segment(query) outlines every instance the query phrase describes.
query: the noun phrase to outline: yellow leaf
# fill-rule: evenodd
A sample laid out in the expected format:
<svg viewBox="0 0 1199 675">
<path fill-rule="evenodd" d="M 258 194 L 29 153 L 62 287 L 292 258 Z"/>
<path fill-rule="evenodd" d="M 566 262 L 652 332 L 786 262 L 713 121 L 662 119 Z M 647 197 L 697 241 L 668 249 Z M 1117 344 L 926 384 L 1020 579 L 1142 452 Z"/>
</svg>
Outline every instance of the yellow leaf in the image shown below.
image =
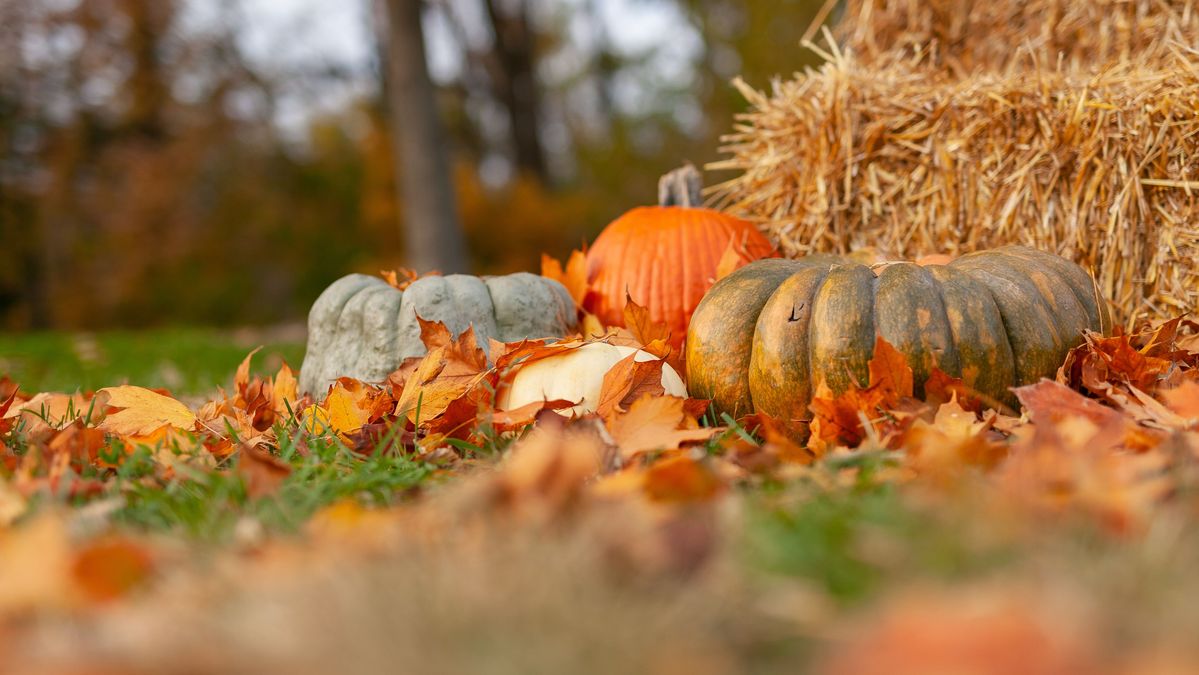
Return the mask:
<svg viewBox="0 0 1199 675">
<path fill-rule="evenodd" d="M 120 409 L 107 415 L 97 427 L 113 434 L 137 436 L 148 435 L 166 425 L 185 430 L 194 428 L 196 416 L 187 406 L 173 398 L 145 388 L 129 385 L 101 389 L 99 393 L 108 394 L 108 405 Z"/>
<path fill-rule="evenodd" d="M 319 435 L 333 430 L 328 414 L 324 409 L 319 406 L 314 404 L 305 409 L 301 415 L 302 425 L 305 430 L 310 434 L 315 435 Z"/>
<path fill-rule="evenodd" d="M 298 387 L 296 379 L 288 364 L 284 362 L 274 380 L 272 392 L 274 411 L 281 417 L 287 417 L 289 406 L 293 411 L 298 395 Z"/>
</svg>

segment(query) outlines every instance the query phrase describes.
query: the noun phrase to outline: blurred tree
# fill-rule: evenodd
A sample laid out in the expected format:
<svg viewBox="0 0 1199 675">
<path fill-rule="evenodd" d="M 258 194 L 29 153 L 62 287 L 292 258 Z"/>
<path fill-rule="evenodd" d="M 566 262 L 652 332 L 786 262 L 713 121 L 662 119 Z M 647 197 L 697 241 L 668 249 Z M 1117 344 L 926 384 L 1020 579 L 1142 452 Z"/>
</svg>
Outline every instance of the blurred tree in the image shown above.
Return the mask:
<svg viewBox="0 0 1199 675">
<path fill-rule="evenodd" d="M 386 101 L 389 106 L 395 157 L 398 163 L 398 187 L 405 206 L 404 228 L 408 266 L 420 271 L 464 272 L 468 266 L 449 168 L 448 149 L 437 103 L 437 94 L 429 76 L 422 24 L 422 0 L 385 0 L 387 9 L 386 78 Z"/>
<path fill-rule="evenodd" d="M 720 135 L 744 105 L 727 80 L 739 74 L 758 87 L 815 61 L 798 43 L 821 0 L 427 0 L 423 7 L 414 0 L 346 0 L 376 10 L 376 61 L 333 65 L 302 61 L 253 44 L 261 37 L 246 8 L 272 0 L 26 0 L 0 3 L 0 327 L 94 327 L 159 323 L 270 322 L 300 317 L 325 285 L 347 271 L 373 272 L 407 258 L 426 268 L 435 266 L 410 238 L 431 222 L 416 201 L 441 191 L 438 203 L 454 205 L 466 237 L 459 260 L 476 272 L 496 273 L 535 268 L 541 250 L 561 256 L 632 205 L 653 201 L 657 176 L 686 159 L 701 163 L 716 158 Z M 328 29 L 320 0 L 310 0 L 308 23 L 279 32 L 288 44 L 303 45 Z M 402 30 L 423 32 L 427 53 L 416 39 L 388 38 L 390 11 L 408 10 Z M 443 136 L 420 132 L 422 116 L 438 112 Z M 449 182 L 419 177 L 438 155 Z M 405 161 L 405 147 L 427 148 Z M 405 64 L 418 66 L 397 76 L 392 69 Z M 400 44 L 404 59 L 387 58 Z M 427 93 L 414 95 L 406 77 Z"/>
</svg>

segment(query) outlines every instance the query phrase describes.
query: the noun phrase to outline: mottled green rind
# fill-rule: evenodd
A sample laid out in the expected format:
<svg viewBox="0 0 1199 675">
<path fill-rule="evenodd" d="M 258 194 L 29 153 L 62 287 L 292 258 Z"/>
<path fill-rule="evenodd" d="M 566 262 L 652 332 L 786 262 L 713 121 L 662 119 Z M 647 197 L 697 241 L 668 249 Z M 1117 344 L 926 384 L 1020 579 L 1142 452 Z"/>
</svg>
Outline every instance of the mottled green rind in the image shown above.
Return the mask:
<svg viewBox="0 0 1199 675">
<path fill-rule="evenodd" d="M 869 381 L 868 363 L 872 355 L 875 340 L 874 307 L 875 276 L 868 267 L 854 262 L 831 269 L 822 286 L 815 292 L 812 320 L 809 334 L 811 387 L 815 388 L 824 381 L 834 392 L 842 392 L 854 384 L 866 385 Z"/>
<path fill-rule="evenodd" d="M 784 281 L 772 295 L 759 314 L 754 331 L 752 352 L 749 370 L 749 390 L 755 410 L 781 420 L 802 420 L 808 416 L 807 407 L 813 393 L 809 359 L 809 331 L 812 317 L 813 295 L 829 273 L 829 266 L 817 265 L 797 272 Z"/>
<path fill-rule="evenodd" d="M 935 368 L 955 375 L 961 371 L 960 360 L 938 283 L 927 269 L 911 263 L 899 263 L 885 267 L 879 275 L 874 306 L 876 332 L 906 357 L 913 372 L 916 396 L 923 397 L 924 384 Z"/>
<path fill-rule="evenodd" d="M 948 266 L 929 266 L 929 271 L 939 283 L 941 296 L 958 354 L 960 371 L 942 369 L 948 374 L 962 378 L 967 386 L 1007 405 L 1016 405 L 1016 399 L 1008 389 L 1014 381 L 1015 373 L 1014 359 L 1000 311 L 987 286 L 977 281 L 965 272 Z"/>
<path fill-rule="evenodd" d="M 880 335 L 904 354 L 913 370 L 916 395 L 922 396 L 924 385 L 935 367 L 958 378 L 988 398 L 1010 405 L 1017 403 L 1009 390 L 1053 374 L 1068 350 L 1080 342 L 1084 330 L 1108 331 L 1112 327 L 1109 309 L 1085 271 L 1065 259 L 1017 245 L 961 257 L 947 266 L 922 266 L 895 262 L 875 270 L 832 256 L 815 256 L 796 261 L 768 260 L 751 264 L 716 284 L 697 309 L 688 334 L 688 371 L 693 395 L 712 399 L 719 411 L 738 416 L 756 410 L 787 421 L 805 420 L 814 390 L 822 380 L 837 394 L 855 383 L 866 384 L 876 335 Z"/>
<path fill-rule="evenodd" d="M 686 354 L 689 388 L 692 396 L 712 400 L 718 410 L 738 417 L 753 411 L 749 387 L 749 368 L 755 324 L 764 305 L 782 282 L 795 273 L 809 267 L 827 265 L 829 256 L 812 256 L 801 260 L 769 259 L 761 260 L 741 268 L 715 283 L 697 307 L 691 319 L 686 345 Z"/>
</svg>

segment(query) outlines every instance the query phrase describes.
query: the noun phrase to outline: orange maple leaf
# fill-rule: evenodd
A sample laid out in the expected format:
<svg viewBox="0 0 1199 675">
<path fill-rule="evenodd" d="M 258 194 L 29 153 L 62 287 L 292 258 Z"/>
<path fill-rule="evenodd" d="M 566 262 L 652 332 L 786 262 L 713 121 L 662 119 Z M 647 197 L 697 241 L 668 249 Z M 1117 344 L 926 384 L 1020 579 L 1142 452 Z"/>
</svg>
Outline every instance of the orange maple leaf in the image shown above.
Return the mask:
<svg viewBox="0 0 1199 675">
<path fill-rule="evenodd" d="M 657 502 L 684 503 L 711 500 L 722 492 L 726 487 L 724 483 L 707 462 L 697 460 L 687 456 L 679 455 L 660 460 L 651 464 L 646 470 L 643 487 L 648 498 Z"/>
<path fill-rule="evenodd" d="M 577 307 L 582 308 L 590 287 L 588 283 L 586 257 L 585 251 L 575 250 L 570 253 L 565 269 L 559 260 L 543 253 L 541 259 L 541 275 L 559 282 L 565 287 L 574 301 Z"/>
<path fill-rule="evenodd" d="M 647 395 L 661 396 L 666 392 L 661 382 L 663 364 L 663 360 L 636 361 L 637 354 L 633 353 L 617 362 L 604 376 L 596 411 L 604 420 L 611 420 L 615 414 L 625 412 L 628 406 L 637 399 Z"/>
<path fill-rule="evenodd" d="M 918 403 L 913 401 L 914 375 L 904 356 L 883 338 L 877 336 L 874 353 L 868 364 L 870 383 L 865 388 L 853 385 L 838 395 L 824 382 L 819 383 L 809 408 L 814 414 L 810 427 L 809 447 L 820 456 L 836 444 L 854 448 L 866 439 L 869 432 L 868 425 L 893 444 L 898 441 L 898 434 L 915 419 L 910 410 Z M 902 416 L 889 413 L 904 412 Z"/>
<path fill-rule="evenodd" d="M 620 450 L 621 456 L 628 459 L 642 453 L 658 450 L 673 450 L 685 443 L 701 442 L 710 439 L 721 428 L 700 428 L 688 423 L 684 399 L 671 396 L 657 396 L 647 393 L 630 405 L 628 412 L 615 415 L 607 424 L 610 434 Z"/>
<path fill-rule="evenodd" d="M 485 352 L 478 346 L 472 326 L 448 343 L 442 343 L 449 332 L 422 320 L 422 336 L 428 334 L 431 346 L 406 383 L 402 394 L 395 408 L 395 414 L 400 417 L 408 417 L 417 423 L 423 423 L 442 415 L 453 401 L 464 396 L 487 377 L 489 369 Z"/>
</svg>

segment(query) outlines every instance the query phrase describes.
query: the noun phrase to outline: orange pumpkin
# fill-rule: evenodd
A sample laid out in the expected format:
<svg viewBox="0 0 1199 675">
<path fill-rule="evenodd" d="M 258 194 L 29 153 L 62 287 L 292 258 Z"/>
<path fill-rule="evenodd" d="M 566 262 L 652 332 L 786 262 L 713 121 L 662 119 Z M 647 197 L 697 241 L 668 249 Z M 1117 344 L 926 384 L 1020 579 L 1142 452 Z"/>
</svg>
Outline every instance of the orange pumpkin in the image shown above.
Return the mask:
<svg viewBox="0 0 1199 675">
<path fill-rule="evenodd" d="M 607 326 L 623 326 L 626 293 L 637 303 L 648 308 L 651 318 L 670 327 L 674 341 L 681 342 L 686 333 L 691 314 L 715 280 L 719 263 L 731 243 L 738 256 L 734 269 L 755 260 L 774 255 L 774 247 L 751 223 L 716 210 L 700 207 L 701 178 L 694 166 L 689 164 L 664 176 L 659 183 L 659 206 L 633 208 L 607 226 L 587 252 L 587 270 L 590 292 L 583 305 Z"/>
</svg>

